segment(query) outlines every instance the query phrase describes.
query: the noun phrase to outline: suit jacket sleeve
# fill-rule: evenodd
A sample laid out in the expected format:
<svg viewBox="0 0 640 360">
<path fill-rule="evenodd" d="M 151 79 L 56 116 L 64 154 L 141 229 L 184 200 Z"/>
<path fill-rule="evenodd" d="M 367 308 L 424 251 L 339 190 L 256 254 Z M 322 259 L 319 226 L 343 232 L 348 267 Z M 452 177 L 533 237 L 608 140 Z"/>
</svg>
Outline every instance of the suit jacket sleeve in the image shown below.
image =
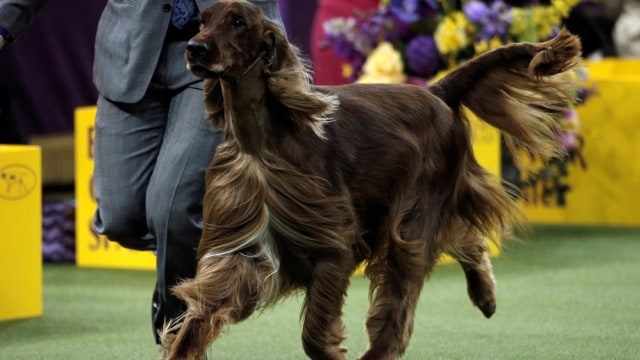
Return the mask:
<svg viewBox="0 0 640 360">
<path fill-rule="evenodd" d="M 47 0 L 0 0 L 0 25 L 8 31 L 14 39 L 18 39 L 29 26 L 37 15 L 47 2 Z"/>
</svg>

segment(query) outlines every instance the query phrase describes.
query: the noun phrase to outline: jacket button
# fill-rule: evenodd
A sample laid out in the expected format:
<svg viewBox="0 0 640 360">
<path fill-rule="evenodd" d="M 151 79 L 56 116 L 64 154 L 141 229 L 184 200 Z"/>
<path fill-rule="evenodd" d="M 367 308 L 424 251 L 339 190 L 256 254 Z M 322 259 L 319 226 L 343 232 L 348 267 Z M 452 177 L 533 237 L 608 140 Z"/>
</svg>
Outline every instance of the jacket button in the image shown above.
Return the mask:
<svg viewBox="0 0 640 360">
<path fill-rule="evenodd" d="M 171 11 L 172 8 L 171 4 L 167 3 L 165 4 L 164 4 L 162 8 L 163 12 L 167 13 Z"/>
</svg>

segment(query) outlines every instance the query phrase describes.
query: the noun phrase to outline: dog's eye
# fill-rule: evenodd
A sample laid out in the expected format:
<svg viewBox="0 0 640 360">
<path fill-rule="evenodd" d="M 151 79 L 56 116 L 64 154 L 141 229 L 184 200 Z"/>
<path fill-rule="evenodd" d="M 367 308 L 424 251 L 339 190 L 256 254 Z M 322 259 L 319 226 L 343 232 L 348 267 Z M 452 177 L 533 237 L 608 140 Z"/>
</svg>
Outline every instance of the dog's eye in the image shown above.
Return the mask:
<svg viewBox="0 0 640 360">
<path fill-rule="evenodd" d="M 238 17 L 234 17 L 232 20 L 232 25 L 235 27 L 241 27 L 245 26 L 245 23 L 242 18 Z"/>
</svg>

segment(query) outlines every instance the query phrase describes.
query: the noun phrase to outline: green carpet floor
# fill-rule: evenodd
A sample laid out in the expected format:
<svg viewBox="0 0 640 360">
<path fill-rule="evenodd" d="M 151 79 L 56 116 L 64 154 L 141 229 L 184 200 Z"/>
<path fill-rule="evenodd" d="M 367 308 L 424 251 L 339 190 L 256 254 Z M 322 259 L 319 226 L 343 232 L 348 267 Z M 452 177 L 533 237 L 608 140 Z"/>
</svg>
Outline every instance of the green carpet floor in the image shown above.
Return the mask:
<svg viewBox="0 0 640 360">
<path fill-rule="evenodd" d="M 513 244 L 493 261 L 498 284 L 498 311 L 492 319 L 487 320 L 472 306 L 466 295 L 464 276 L 458 265 L 439 266 L 424 288 L 417 313 L 414 334 L 404 359 L 640 359 L 640 229 L 576 228 L 537 227 L 527 241 Z M 157 359 L 159 353 L 151 338 L 149 300 L 154 281 L 153 272 L 82 269 L 69 265 L 44 265 L 44 315 L 38 318 L 0 322 L 0 360 L 37 359 L 68 360 L 117 359 Z M 300 343 L 300 325 L 298 320 L 301 298 L 292 298 L 256 317 L 231 327 L 209 351 L 210 358 L 244 360 L 305 359 Z M 361 277 L 354 277 L 345 308 L 345 320 L 350 336 L 346 343 L 350 350 L 348 357 L 353 359 L 366 348 L 366 340 L 363 330 L 363 318 L 367 305 L 367 281 Z"/>
</svg>

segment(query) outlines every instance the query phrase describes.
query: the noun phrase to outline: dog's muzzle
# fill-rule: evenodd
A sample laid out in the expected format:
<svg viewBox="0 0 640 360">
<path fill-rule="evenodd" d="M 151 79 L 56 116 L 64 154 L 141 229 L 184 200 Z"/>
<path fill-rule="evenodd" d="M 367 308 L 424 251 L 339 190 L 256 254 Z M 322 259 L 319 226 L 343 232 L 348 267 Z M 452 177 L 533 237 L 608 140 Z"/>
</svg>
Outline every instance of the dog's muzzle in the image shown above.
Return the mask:
<svg viewBox="0 0 640 360">
<path fill-rule="evenodd" d="M 187 54 L 193 59 L 201 59 L 206 56 L 209 51 L 209 45 L 200 41 L 189 41 L 189 43 L 187 43 Z"/>
<path fill-rule="evenodd" d="M 202 59 L 208 53 L 209 49 L 208 45 L 206 43 L 197 41 L 189 41 L 187 45 L 186 51 L 188 52 L 188 56 L 194 59 Z"/>
</svg>

